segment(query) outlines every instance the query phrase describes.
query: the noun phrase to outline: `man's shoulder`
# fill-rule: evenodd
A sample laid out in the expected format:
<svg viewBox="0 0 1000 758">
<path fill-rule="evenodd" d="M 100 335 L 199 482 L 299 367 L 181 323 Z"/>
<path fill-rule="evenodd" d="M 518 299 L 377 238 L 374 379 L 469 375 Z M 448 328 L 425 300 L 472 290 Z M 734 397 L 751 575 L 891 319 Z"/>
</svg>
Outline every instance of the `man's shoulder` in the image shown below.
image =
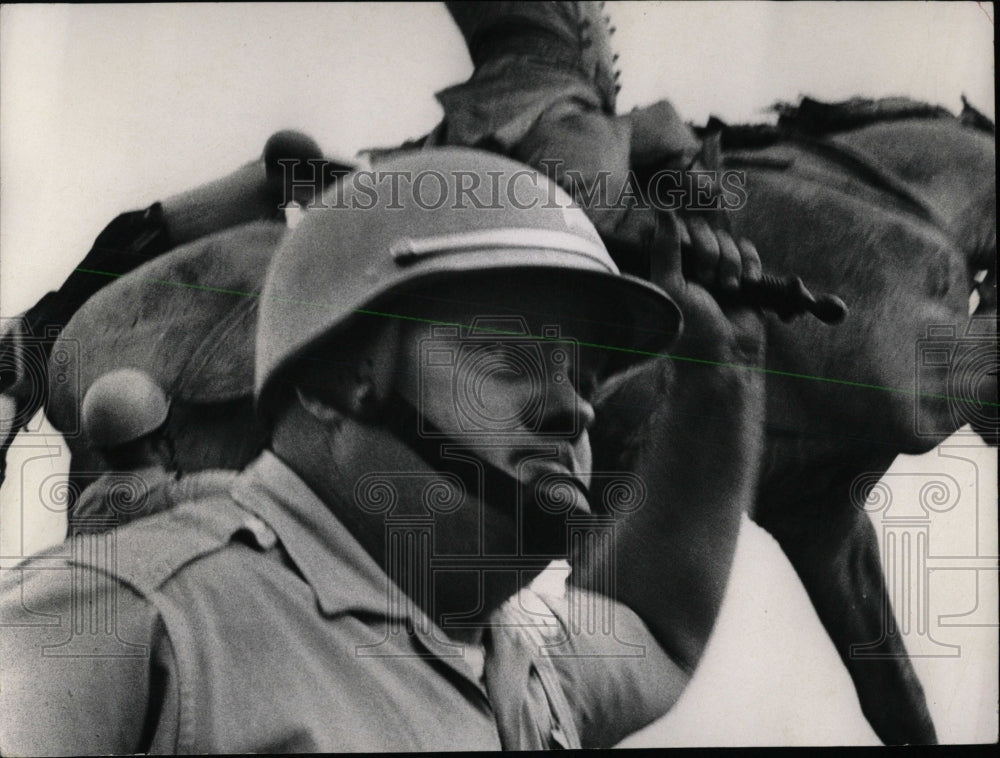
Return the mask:
<svg viewBox="0 0 1000 758">
<path fill-rule="evenodd" d="M 167 511 L 133 523 L 118 531 L 117 537 L 119 561 L 134 568 L 135 572 L 129 579 L 135 583 L 142 582 L 150 586 L 160 586 L 180 570 L 194 562 L 225 549 L 235 543 L 246 544 L 240 537 L 245 535 L 262 547 L 269 547 L 274 541 L 273 533 L 259 518 L 245 510 L 225 491 L 188 498 Z"/>
<path fill-rule="evenodd" d="M 141 596 L 148 598 L 159 591 L 182 571 L 232 546 L 246 547 L 248 543 L 267 549 L 274 544 L 274 534 L 261 520 L 238 505 L 229 494 L 227 485 L 204 489 L 164 511 L 106 531 L 81 530 L 72 532 L 63 543 L 41 552 L 8 571 L 0 582 L 0 592 L 5 600 L 20 595 L 27 581 L 46 586 L 46 593 L 64 594 L 69 599 L 82 575 L 97 575 L 127 586 Z M 230 477 L 221 477 L 215 482 L 220 485 L 229 483 Z"/>
<path fill-rule="evenodd" d="M 165 509 L 164 494 L 169 483 L 173 481 L 173 474 L 159 466 L 131 471 L 106 471 L 93 481 L 80 493 L 69 515 L 71 532 L 74 527 L 96 531 L 105 530 L 121 522 L 131 521 Z"/>
<path fill-rule="evenodd" d="M 134 522 L 108 533 L 104 538 L 112 541 L 117 560 L 112 573 L 144 595 L 158 591 L 181 571 L 234 545 L 246 546 L 245 536 L 261 547 L 269 547 L 274 541 L 273 533 L 261 520 L 238 505 L 229 493 L 227 485 L 190 492 L 168 510 Z M 107 570 L 96 558 L 100 554 L 92 551 L 88 555 L 76 556 L 74 562 L 100 570 Z M 221 480 L 220 485 L 229 483 Z"/>
</svg>

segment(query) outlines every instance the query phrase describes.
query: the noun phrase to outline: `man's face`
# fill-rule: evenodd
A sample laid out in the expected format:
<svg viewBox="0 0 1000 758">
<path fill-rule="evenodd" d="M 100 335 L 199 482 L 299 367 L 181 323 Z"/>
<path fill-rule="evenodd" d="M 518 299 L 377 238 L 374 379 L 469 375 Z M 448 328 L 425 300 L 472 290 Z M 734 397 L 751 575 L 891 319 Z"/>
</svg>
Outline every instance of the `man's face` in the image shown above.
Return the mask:
<svg viewBox="0 0 1000 758">
<path fill-rule="evenodd" d="M 589 319 L 579 293 L 560 293 L 557 287 L 530 279 L 516 283 L 497 273 L 495 280 L 435 289 L 433 297 L 421 298 L 420 316 L 427 322 L 410 322 L 402 329 L 402 358 L 396 390 L 419 412 L 421 428 L 417 432 L 428 441 L 459 448 L 518 482 L 527 540 L 533 539 L 529 523 L 537 509 L 554 513 L 586 512 L 592 460 L 588 430 L 595 418 L 589 399 L 604 361 L 604 351 L 591 345 L 600 342 L 600 327 Z M 487 504 L 513 514 L 517 504 L 492 502 L 487 491 Z"/>
</svg>

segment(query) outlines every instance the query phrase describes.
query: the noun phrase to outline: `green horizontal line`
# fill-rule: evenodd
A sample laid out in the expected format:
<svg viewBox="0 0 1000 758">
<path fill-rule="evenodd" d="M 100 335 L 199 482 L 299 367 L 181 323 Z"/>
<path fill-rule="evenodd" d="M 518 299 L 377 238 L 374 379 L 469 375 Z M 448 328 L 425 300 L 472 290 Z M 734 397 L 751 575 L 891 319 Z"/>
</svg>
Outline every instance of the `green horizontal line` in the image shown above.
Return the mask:
<svg viewBox="0 0 1000 758">
<path fill-rule="evenodd" d="M 918 393 L 912 390 L 841 379 L 825 377 L 748 365 L 728 363 L 666 353 L 659 353 L 596 343 L 590 343 L 574 340 L 575 345 L 648 357 L 666 357 L 677 361 L 760 372 L 769 375 L 808 380 L 841 386 L 874 390 L 923 398 L 959 402 L 980 406 L 1000 407 L 1000 403 L 976 400 L 935 393 Z M 259 299 L 261 294 L 204 285 L 156 279 L 142 279 L 148 283 L 178 287 L 214 293 L 235 295 Z M 354 309 L 355 314 L 377 316 L 413 322 L 462 328 L 467 325 L 449 323 L 421 317 L 364 309 Z M 476 326 L 477 331 L 507 336 L 518 336 L 537 340 L 568 341 L 557 337 L 544 337 Z M 292 298 L 274 298 L 281 301 L 318 307 L 337 308 L 330 304 Z M 119 278 L 125 275 L 116 273 L 77 267 L 76 272 Z"/>
</svg>

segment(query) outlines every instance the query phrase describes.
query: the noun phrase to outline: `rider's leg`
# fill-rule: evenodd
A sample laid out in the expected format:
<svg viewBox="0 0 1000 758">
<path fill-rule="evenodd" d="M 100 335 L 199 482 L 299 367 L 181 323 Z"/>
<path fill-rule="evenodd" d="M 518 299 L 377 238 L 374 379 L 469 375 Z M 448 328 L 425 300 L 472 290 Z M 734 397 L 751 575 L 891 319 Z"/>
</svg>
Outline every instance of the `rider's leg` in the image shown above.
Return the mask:
<svg viewBox="0 0 1000 758">
<path fill-rule="evenodd" d="M 657 212 L 643 201 L 630 169 L 631 123 L 629 119 L 614 117 L 577 101 L 566 101 L 548 110 L 511 150 L 511 156 L 548 174 L 573 196 L 595 225 L 622 271 L 650 279 L 649 244 L 657 232 Z"/>
</svg>

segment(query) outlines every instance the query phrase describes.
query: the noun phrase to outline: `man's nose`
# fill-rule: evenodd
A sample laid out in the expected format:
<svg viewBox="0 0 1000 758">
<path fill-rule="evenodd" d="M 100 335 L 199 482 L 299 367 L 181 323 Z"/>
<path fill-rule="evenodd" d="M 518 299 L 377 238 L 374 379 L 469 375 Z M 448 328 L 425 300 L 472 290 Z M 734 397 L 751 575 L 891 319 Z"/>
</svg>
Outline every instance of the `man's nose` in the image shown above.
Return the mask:
<svg viewBox="0 0 1000 758">
<path fill-rule="evenodd" d="M 572 382 L 565 378 L 561 381 L 553 381 L 549 383 L 548 394 L 544 407 L 541 432 L 556 435 L 570 435 L 577 436 L 590 429 L 595 419 L 595 413 L 592 405 L 580 395 Z"/>
</svg>

